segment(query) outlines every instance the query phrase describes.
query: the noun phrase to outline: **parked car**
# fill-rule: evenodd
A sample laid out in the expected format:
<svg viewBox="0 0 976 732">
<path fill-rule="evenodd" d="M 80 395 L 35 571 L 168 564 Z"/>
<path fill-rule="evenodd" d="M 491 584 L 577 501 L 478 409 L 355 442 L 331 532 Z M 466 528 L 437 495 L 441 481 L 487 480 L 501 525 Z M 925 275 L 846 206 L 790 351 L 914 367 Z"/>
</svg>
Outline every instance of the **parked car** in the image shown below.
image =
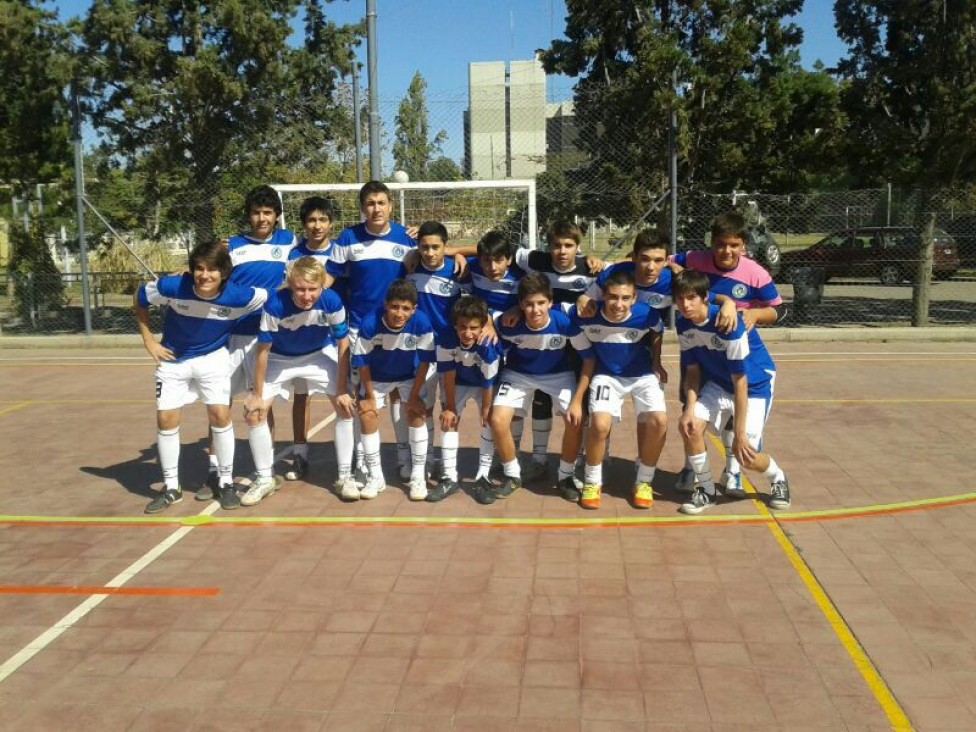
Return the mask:
<svg viewBox="0 0 976 732">
<path fill-rule="evenodd" d="M 779 273 L 781 265 L 781 251 L 773 236 L 766 230 L 765 223 L 749 229 L 746 242 L 745 255 L 760 264 L 774 277 Z M 702 250 L 709 248 L 704 237 L 695 237 L 679 234 L 677 245 L 677 251 Z"/>
<path fill-rule="evenodd" d="M 918 267 L 922 238 L 920 229 L 913 227 L 861 227 L 834 232 L 808 248 L 783 252 L 781 259 L 782 281 L 790 281 L 793 268 L 811 266 L 824 268 L 825 279 L 836 277 L 876 277 L 884 284 L 893 285 L 914 277 Z M 960 267 L 955 240 L 940 229 L 936 229 L 933 256 L 933 275 L 939 279 L 947 279 L 953 276 Z"/>
<path fill-rule="evenodd" d="M 943 228 L 956 242 L 958 255 L 961 265 L 976 265 L 976 214 L 968 213 L 956 215 L 948 220 L 943 220 Z"/>
</svg>

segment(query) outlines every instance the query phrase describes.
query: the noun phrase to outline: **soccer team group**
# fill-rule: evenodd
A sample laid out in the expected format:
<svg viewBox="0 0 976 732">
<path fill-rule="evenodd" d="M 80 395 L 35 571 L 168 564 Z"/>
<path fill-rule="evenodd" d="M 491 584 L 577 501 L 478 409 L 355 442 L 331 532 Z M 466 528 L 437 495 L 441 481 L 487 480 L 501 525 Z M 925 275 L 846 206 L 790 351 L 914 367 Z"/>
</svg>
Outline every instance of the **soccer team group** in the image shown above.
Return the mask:
<svg viewBox="0 0 976 732">
<path fill-rule="evenodd" d="M 581 231 L 573 222 L 555 222 L 547 233 L 547 251 L 522 249 L 504 232 L 490 231 L 474 246 L 450 246 L 445 226 L 433 220 L 409 230 L 391 219 L 391 193 L 383 183 L 371 180 L 358 192 L 362 221 L 330 239 L 336 212 L 332 199 L 311 196 L 301 204 L 302 239 L 278 226 L 283 204 L 269 185 L 250 190 L 243 205 L 250 231 L 225 241 L 200 242 L 189 255 L 189 271 L 142 285 L 135 295 L 136 316 L 146 349 L 156 362 L 157 444 L 164 485 L 144 510 L 155 514 L 182 500 L 179 468 L 182 407 L 200 398 L 206 406 L 211 430 L 210 474 L 195 498 L 218 501 L 225 510 L 256 504 L 283 485 L 274 472 L 273 401 L 293 397 L 294 458 L 283 477 L 297 481 L 308 471 L 309 394 L 326 394 L 335 412 L 336 493 L 344 502 L 375 498 L 387 485 L 380 459 L 379 413 L 389 403 L 400 474 L 412 500 L 440 501 L 459 491 L 459 423 L 468 401 L 474 402 L 480 424 L 478 469 L 470 495 L 482 505 L 506 498 L 527 482 L 548 479 L 547 453 L 553 413 L 564 421 L 556 491 L 586 509 L 599 509 L 609 436 L 629 394 L 636 414 L 636 473 L 629 497 L 634 508 L 648 509 L 654 501 L 652 483 L 667 434 L 662 338 L 669 309 L 674 308 L 681 361 L 679 430 L 687 457 L 676 487 L 689 496 L 679 511 L 697 515 L 715 504 L 719 487 L 727 497 L 744 498 L 741 467 L 762 473 L 770 482 L 769 506 L 778 510 L 790 507 L 790 488 L 784 473 L 760 445 L 773 397 L 775 366 L 755 326 L 775 323 L 785 315 L 784 305 L 767 271 L 743 255 L 747 225 L 736 211 L 720 215 L 712 222 L 710 250 L 668 255 L 666 237 L 651 228 L 638 234 L 628 260 L 609 264 L 580 254 Z M 234 486 L 233 395 L 242 394 L 255 473 L 244 493 Z M 712 475 L 704 436 L 707 430 L 722 436 L 726 467 L 717 482 Z M 517 456 L 524 425 L 531 413 L 533 452 L 523 468 Z M 161 341 L 151 333 L 148 307 L 167 306 Z M 441 457 L 434 460 L 434 408 L 438 392 Z M 504 474 L 499 481 L 490 477 L 496 451 Z"/>
</svg>

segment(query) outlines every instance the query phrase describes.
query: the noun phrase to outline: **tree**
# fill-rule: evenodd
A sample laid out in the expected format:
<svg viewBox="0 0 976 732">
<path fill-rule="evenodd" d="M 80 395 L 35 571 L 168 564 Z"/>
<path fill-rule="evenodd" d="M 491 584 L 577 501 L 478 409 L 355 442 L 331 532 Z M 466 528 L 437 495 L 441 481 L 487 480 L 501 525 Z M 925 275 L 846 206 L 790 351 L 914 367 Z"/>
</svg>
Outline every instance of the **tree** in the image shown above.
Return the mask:
<svg viewBox="0 0 976 732">
<path fill-rule="evenodd" d="M 44 10 L 36 0 L 17 1 L 3 0 L 0 4 L 0 97 L 3 101 L 2 125 L 0 129 L 0 181 L 13 185 L 19 194 L 28 193 L 35 184 L 55 182 L 72 163 L 63 92 L 70 76 L 71 59 L 67 51 L 65 28 L 58 22 L 54 13 Z"/>
<path fill-rule="evenodd" d="M 555 40 L 541 57 L 547 72 L 580 77 L 574 89 L 574 106 L 579 133 L 578 142 L 588 155 L 585 179 L 601 181 L 606 195 L 587 196 L 587 215 L 609 215 L 618 220 L 630 219 L 666 186 L 667 125 L 670 109 L 677 109 L 679 120 L 679 178 L 684 184 L 717 191 L 747 188 L 775 191 L 800 188 L 838 160 L 833 143 L 841 123 L 835 84 L 824 71 L 802 71 L 797 50 L 803 32 L 788 20 L 800 9 L 803 0 L 758 0 L 747 3 L 711 0 L 567 0 L 566 40 Z M 672 74 L 677 69 L 678 89 L 673 87 Z"/>
<path fill-rule="evenodd" d="M 396 169 L 405 171 L 413 181 L 429 180 L 429 168 L 434 157 L 440 154 L 442 145 L 447 137 L 446 132 L 441 129 L 431 140 L 430 135 L 426 94 L 427 83 L 418 70 L 412 79 L 405 97 L 401 100 L 395 120 L 395 139 L 393 147 L 393 153 Z"/>
<path fill-rule="evenodd" d="M 428 167 L 427 174 L 429 180 L 438 181 L 459 181 L 463 179 L 462 171 L 455 161 L 445 156 L 441 156 L 431 162 Z"/>
<path fill-rule="evenodd" d="M 239 201 L 244 189 L 242 181 L 253 176 L 264 182 L 283 168 L 307 169 L 334 155 L 351 132 L 349 110 L 334 102 L 339 77 L 349 70 L 351 44 L 357 43 L 362 26 L 339 26 L 326 19 L 319 0 L 216 0 L 212 2 L 177 0 L 95 0 L 78 31 L 84 40 L 86 60 L 92 80 L 89 99 L 92 121 L 107 137 L 115 154 L 145 166 L 170 196 L 184 195 L 197 238 L 213 237 L 219 187 L 231 178 Z M 300 48 L 290 47 L 291 20 L 301 8 L 305 13 L 304 39 Z"/>
</svg>

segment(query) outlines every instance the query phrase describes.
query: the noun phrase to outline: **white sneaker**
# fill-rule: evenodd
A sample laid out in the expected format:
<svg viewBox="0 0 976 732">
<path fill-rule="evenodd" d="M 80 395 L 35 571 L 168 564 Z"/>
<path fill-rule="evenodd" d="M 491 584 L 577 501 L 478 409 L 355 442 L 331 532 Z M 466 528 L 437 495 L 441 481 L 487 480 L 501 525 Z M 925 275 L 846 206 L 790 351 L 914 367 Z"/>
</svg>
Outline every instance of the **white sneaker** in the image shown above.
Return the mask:
<svg viewBox="0 0 976 732">
<path fill-rule="evenodd" d="M 413 501 L 423 501 L 427 498 L 428 492 L 427 484 L 425 479 L 414 479 L 409 482 L 409 498 Z"/>
<path fill-rule="evenodd" d="M 723 487 L 723 491 L 726 496 L 738 499 L 745 498 L 747 494 L 742 485 L 742 477 L 741 473 L 733 473 L 723 472 L 720 477 L 719 484 Z"/>
<path fill-rule="evenodd" d="M 353 477 L 347 476 L 338 480 L 335 485 L 336 489 L 341 500 L 349 502 L 358 501 L 361 496 L 361 484 L 357 482 Z"/>
<path fill-rule="evenodd" d="M 369 477 L 366 483 L 359 492 L 359 497 L 365 500 L 369 500 L 377 497 L 377 495 L 386 489 L 385 479 L 381 477 Z"/>
<path fill-rule="evenodd" d="M 274 493 L 279 488 L 279 483 L 275 477 L 256 477 L 240 500 L 241 505 L 246 506 L 250 506 L 255 505 L 268 496 Z"/>
</svg>

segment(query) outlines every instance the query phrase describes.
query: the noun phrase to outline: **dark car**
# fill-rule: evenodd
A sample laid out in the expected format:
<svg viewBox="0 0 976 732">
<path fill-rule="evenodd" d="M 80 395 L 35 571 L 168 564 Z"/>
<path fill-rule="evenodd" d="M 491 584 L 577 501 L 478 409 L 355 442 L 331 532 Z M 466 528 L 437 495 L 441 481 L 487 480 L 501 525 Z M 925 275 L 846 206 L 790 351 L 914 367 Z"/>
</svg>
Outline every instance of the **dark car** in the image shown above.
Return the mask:
<svg viewBox="0 0 976 732">
<path fill-rule="evenodd" d="M 825 280 L 835 277 L 876 277 L 884 284 L 893 285 L 914 277 L 918 267 L 922 238 L 920 229 L 913 227 L 860 227 L 835 232 L 808 248 L 783 252 L 781 257 L 782 279 L 790 282 L 793 268 L 809 266 L 823 268 Z M 936 229 L 933 256 L 933 275 L 939 279 L 948 279 L 960 268 L 955 240 L 940 229 Z"/>
</svg>

